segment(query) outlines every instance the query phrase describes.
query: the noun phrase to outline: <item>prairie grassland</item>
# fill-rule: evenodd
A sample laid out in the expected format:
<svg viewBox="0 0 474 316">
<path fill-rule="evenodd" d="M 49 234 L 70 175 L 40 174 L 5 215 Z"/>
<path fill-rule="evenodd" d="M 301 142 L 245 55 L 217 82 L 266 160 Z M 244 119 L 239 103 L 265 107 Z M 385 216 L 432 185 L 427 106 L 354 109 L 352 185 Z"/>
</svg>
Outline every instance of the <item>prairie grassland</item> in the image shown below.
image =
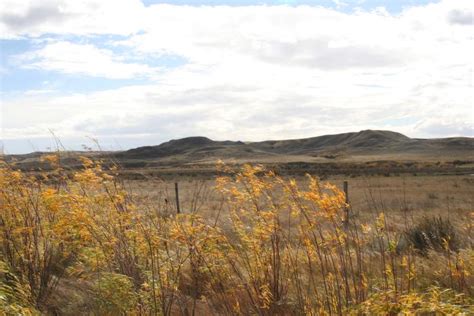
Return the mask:
<svg viewBox="0 0 474 316">
<path fill-rule="evenodd" d="M 456 223 L 464 223 L 469 219 L 474 208 L 474 176 L 466 175 L 437 175 L 433 176 L 425 175 L 420 176 L 404 175 L 391 177 L 381 176 L 359 177 L 355 178 L 336 176 L 326 179 L 320 183 L 332 183 L 342 190 L 344 180 L 349 183 L 349 200 L 352 213 L 363 218 L 369 218 L 379 211 L 383 211 L 394 217 L 393 225 L 405 224 L 405 217 L 412 222 L 427 216 L 443 216 Z M 197 212 L 205 218 L 212 217 L 221 208 L 222 196 L 216 188 L 216 179 L 199 179 L 178 177 L 173 179 L 160 180 L 156 178 L 150 178 L 146 180 L 131 180 L 124 183 L 128 190 L 147 203 L 155 204 L 171 213 L 176 212 L 176 208 L 174 183 L 178 182 L 179 188 L 180 205 L 183 212 Z M 307 186 L 308 178 L 300 176 L 286 177 L 286 179 L 295 179 L 301 187 Z"/>
<path fill-rule="evenodd" d="M 246 165 L 239 172 L 212 180 L 179 181 L 182 214 L 176 215 L 173 181 L 121 181 L 115 167 L 107 168 L 87 158 L 83 158 L 83 168 L 72 173 L 63 170 L 56 155 L 44 157 L 52 166 L 52 172 L 34 177 L 3 164 L 0 168 L 0 309 L 6 314 L 115 315 L 397 315 L 430 313 L 467 315 L 472 313 L 474 287 L 473 218 L 473 182 L 469 176 L 350 178 L 350 205 L 345 204 L 345 195 L 340 191 L 341 177 L 323 182 L 314 177 L 283 178 L 262 167 Z"/>
</svg>

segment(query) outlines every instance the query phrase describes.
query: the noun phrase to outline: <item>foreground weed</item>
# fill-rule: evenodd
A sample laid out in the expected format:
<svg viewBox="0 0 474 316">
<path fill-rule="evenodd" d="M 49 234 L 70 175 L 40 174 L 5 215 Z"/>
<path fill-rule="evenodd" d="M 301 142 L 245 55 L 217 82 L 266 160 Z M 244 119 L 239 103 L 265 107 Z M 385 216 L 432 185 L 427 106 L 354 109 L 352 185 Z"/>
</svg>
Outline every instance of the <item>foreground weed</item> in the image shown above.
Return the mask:
<svg viewBox="0 0 474 316">
<path fill-rule="evenodd" d="M 223 210 L 213 218 L 200 216 L 199 212 L 171 215 L 155 205 L 139 202 L 121 181 L 116 167 L 82 157 L 83 168 L 76 170 L 63 170 L 59 155 L 50 155 L 43 158 L 52 165 L 52 170 L 34 176 L 18 171 L 12 166 L 3 163 L 0 167 L 0 307 L 8 314 L 56 313 L 62 309 L 81 310 L 91 314 L 177 315 L 217 314 L 230 315 L 293 315 L 399 314 L 421 313 L 468 314 L 472 292 L 472 250 L 456 248 L 456 252 L 446 243 L 441 253 L 420 255 L 411 245 L 399 250 L 401 234 L 388 230 L 388 216 L 383 212 L 367 222 L 360 222 L 357 217 L 348 218 L 344 194 L 336 187 L 309 176 L 306 185 L 279 176 L 261 166 L 246 165 L 238 172 L 218 178 L 216 187 L 224 202 Z M 58 301 L 64 291 L 70 296 L 66 307 Z"/>
</svg>

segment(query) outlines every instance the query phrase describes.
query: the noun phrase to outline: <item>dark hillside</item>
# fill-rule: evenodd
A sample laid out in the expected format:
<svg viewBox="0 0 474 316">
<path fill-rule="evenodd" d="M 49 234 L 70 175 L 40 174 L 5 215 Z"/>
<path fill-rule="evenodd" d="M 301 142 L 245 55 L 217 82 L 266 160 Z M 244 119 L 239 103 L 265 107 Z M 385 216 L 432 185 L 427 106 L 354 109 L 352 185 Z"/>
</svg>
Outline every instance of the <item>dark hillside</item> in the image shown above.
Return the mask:
<svg viewBox="0 0 474 316">
<path fill-rule="evenodd" d="M 138 159 L 143 160 L 172 159 L 176 161 L 193 161 L 207 159 L 231 158 L 243 160 L 248 159 L 268 158 L 285 160 L 291 157 L 298 157 L 304 160 L 304 157 L 340 157 L 349 158 L 355 156 L 369 156 L 392 155 L 399 158 L 405 155 L 417 155 L 421 157 L 441 157 L 445 156 L 454 157 L 459 156 L 464 158 L 472 156 L 474 147 L 474 138 L 462 137 L 435 139 L 412 139 L 402 134 L 390 131 L 372 130 L 363 131 L 331 135 L 327 135 L 303 139 L 275 140 L 245 143 L 238 141 L 214 141 L 205 137 L 191 137 L 169 141 L 157 146 L 150 146 L 142 147 L 115 154 L 118 159 Z"/>
</svg>

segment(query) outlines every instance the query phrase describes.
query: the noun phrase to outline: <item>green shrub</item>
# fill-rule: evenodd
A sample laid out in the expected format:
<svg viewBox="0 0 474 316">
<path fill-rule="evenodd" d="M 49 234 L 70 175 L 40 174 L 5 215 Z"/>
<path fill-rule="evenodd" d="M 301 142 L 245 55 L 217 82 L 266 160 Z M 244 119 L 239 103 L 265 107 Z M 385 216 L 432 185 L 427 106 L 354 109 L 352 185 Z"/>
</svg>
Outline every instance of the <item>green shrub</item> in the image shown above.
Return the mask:
<svg viewBox="0 0 474 316">
<path fill-rule="evenodd" d="M 136 307 L 137 301 L 137 296 L 135 293 L 132 280 L 128 277 L 124 275 L 112 273 L 102 273 L 94 288 L 93 292 L 95 299 L 96 310 L 102 315 L 117 315 L 124 314 Z"/>
</svg>

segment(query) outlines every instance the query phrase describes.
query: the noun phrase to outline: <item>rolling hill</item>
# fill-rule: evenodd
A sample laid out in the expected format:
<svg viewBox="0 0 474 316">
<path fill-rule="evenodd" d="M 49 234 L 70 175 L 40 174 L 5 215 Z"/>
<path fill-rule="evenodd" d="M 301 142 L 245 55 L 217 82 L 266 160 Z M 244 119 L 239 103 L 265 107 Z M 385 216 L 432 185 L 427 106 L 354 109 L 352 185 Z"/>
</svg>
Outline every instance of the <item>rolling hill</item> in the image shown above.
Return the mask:
<svg viewBox="0 0 474 316">
<path fill-rule="evenodd" d="M 302 139 L 280 140 L 272 140 L 257 142 L 227 141 L 215 141 L 205 137 L 191 137 L 169 141 L 156 146 L 145 146 L 113 154 L 118 160 L 132 160 L 174 162 L 199 162 L 214 161 L 218 159 L 244 161 L 273 161 L 277 162 L 300 161 L 309 161 L 313 162 L 336 159 L 343 160 L 362 159 L 366 160 L 387 159 L 466 159 L 473 158 L 474 152 L 474 138 L 464 137 L 433 139 L 422 139 L 410 138 L 402 134 L 390 131 L 372 130 L 314 137 Z"/>
<path fill-rule="evenodd" d="M 321 136 L 301 139 L 271 140 L 256 142 L 228 141 L 215 141 L 206 137 L 190 137 L 172 140 L 155 146 L 144 146 L 124 151 L 108 152 L 91 152 L 65 151 L 61 153 L 61 165 L 69 169 L 82 168 L 81 155 L 99 159 L 106 163 L 118 163 L 122 169 L 121 173 L 131 178 L 142 177 L 144 172 L 153 176 L 159 174 L 173 176 L 180 174 L 213 174 L 217 159 L 229 164 L 259 163 L 277 166 L 283 172 L 294 174 L 313 172 L 320 174 L 384 174 L 389 171 L 396 173 L 406 172 L 430 174 L 474 174 L 474 137 L 461 137 L 430 139 L 410 138 L 402 134 L 390 131 L 370 130 L 364 131 Z M 51 165 L 40 158 L 46 153 L 36 152 L 23 155 L 8 155 L 1 157 L 6 163 L 14 164 L 18 168 L 32 171 L 51 170 Z"/>
</svg>

